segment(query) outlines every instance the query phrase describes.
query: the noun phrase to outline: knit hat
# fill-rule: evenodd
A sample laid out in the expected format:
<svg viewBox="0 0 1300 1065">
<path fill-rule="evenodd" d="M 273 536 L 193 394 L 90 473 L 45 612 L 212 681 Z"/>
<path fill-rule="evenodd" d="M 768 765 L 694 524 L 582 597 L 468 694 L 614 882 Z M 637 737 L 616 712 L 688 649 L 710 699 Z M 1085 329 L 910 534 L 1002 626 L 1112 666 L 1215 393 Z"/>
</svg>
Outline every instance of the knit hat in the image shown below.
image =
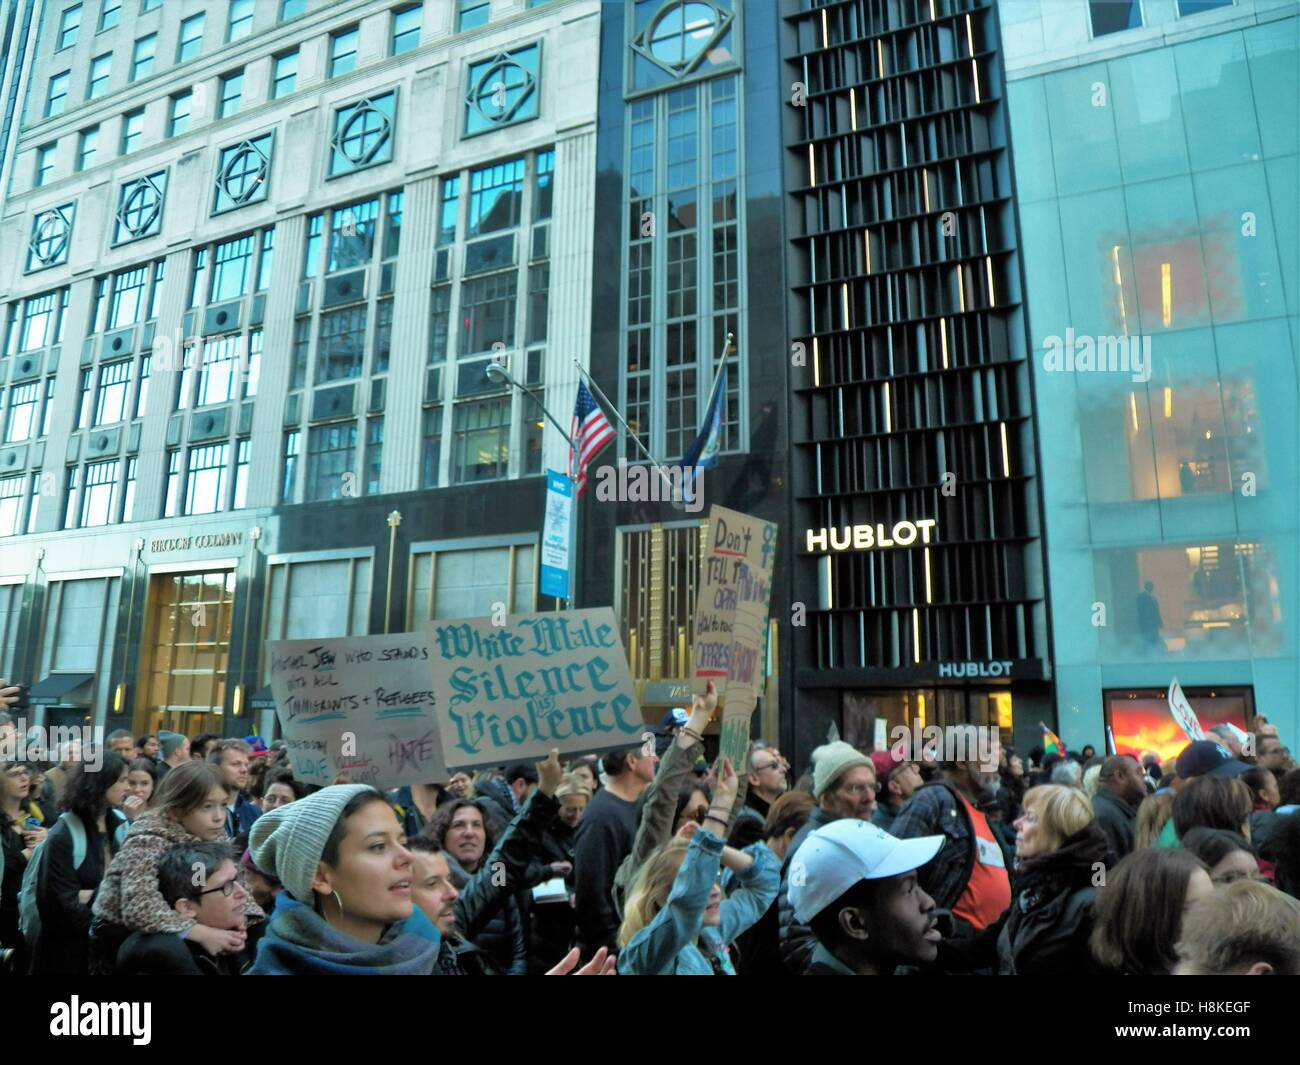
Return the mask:
<svg viewBox="0 0 1300 1065">
<path fill-rule="evenodd" d="M 304 798 L 264 813 L 255 821 L 249 834 L 249 850 L 258 869 L 282 882 L 291 896 L 300 902 L 310 904 L 312 900 L 312 884 L 328 840 L 348 803 L 357 795 L 369 792 L 381 797 L 370 785 L 330 785 Z"/>
<path fill-rule="evenodd" d="M 814 768 L 813 791 L 814 798 L 819 799 L 844 772 L 859 766 L 872 766 L 872 760 L 845 741 L 835 741 L 814 749 L 812 756 Z"/>
<path fill-rule="evenodd" d="M 186 737 L 178 733 L 167 731 L 162 731 L 157 734 L 161 756 L 164 760 L 169 757 L 186 741 Z"/>
</svg>

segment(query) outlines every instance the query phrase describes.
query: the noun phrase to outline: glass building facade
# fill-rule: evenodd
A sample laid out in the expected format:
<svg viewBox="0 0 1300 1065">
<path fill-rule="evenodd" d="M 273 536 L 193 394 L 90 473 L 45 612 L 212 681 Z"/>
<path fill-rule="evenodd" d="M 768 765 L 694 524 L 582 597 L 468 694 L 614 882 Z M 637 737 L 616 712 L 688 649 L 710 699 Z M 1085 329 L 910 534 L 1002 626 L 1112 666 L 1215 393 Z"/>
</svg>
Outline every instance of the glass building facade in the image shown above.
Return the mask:
<svg viewBox="0 0 1300 1065">
<path fill-rule="evenodd" d="M 1219 31 L 1207 20 L 1204 36 L 1188 37 L 1196 22 L 1179 18 L 1182 42 L 1102 60 L 1012 79 L 1007 90 L 1039 424 L 1052 427 L 1042 438 L 1043 489 L 1057 705 L 1062 737 L 1072 746 L 1101 743 L 1114 711 L 1159 695 L 1176 675 L 1202 717 L 1237 720 L 1253 708 L 1294 738 L 1297 721 L 1297 454 L 1298 259 L 1297 174 L 1297 20 L 1292 16 Z M 1026 40 L 1017 24 L 1003 27 L 1009 39 Z M 1034 11 L 1021 3 L 1016 19 Z"/>
</svg>

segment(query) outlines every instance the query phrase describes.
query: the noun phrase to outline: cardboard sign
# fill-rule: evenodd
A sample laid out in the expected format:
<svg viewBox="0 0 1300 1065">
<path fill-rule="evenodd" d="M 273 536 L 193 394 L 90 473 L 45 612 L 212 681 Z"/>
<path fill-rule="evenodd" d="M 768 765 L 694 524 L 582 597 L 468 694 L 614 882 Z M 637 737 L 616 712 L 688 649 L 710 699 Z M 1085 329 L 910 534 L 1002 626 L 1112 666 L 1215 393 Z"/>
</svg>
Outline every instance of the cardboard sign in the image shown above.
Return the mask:
<svg viewBox="0 0 1300 1065">
<path fill-rule="evenodd" d="M 386 790 L 406 784 L 445 781 L 448 775 L 442 757 L 430 668 L 431 653 L 424 633 L 269 642 L 267 646 L 270 680 L 277 715 L 295 777 L 307 783 L 329 785 L 343 772 L 355 783 L 367 783 Z"/>
<path fill-rule="evenodd" d="M 723 706 L 720 751 L 741 773 L 749 741 L 749 723 L 764 677 L 764 656 L 777 534 L 776 524 L 714 505 L 709 509 L 709 551 L 702 559 L 695 619 L 694 676 L 696 690 L 703 691 L 709 679 L 714 681 Z"/>
<path fill-rule="evenodd" d="M 1168 704 L 1175 721 L 1191 741 L 1202 740 L 1206 738 L 1194 710 L 1187 699 L 1175 677 L 1171 682 L 1167 695 Z"/>
<path fill-rule="evenodd" d="M 429 622 L 432 685 L 438 701 L 443 753 L 449 767 L 466 768 L 542 760 L 554 748 L 564 754 L 594 752 L 642 743 L 645 730 L 613 608 L 607 608 L 515 615 L 495 626 L 491 618 Z"/>
</svg>

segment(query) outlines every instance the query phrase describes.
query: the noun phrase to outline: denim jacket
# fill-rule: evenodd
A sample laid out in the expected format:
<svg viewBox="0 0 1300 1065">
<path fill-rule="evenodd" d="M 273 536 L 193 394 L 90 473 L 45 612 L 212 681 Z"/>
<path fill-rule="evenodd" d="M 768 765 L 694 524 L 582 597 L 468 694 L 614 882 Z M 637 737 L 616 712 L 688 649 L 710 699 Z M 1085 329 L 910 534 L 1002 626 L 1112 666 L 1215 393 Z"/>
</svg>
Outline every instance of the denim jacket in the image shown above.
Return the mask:
<svg viewBox="0 0 1300 1065">
<path fill-rule="evenodd" d="M 764 843 L 755 843 L 743 851 L 755 859 L 749 869 L 736 878 L 740 889 L 721 902 L 720 925 L 703 928 L 702 921 L 719 868 L 724 841 L 702 829 L 694 833 L 666 903 L 650 924 L 639 931 L 618 956 L 618 971 L 624 975 L 736 975 L 725 948 L 756 922 L 775 900 L 780 881 L 778 861 Z"/>
</svg>

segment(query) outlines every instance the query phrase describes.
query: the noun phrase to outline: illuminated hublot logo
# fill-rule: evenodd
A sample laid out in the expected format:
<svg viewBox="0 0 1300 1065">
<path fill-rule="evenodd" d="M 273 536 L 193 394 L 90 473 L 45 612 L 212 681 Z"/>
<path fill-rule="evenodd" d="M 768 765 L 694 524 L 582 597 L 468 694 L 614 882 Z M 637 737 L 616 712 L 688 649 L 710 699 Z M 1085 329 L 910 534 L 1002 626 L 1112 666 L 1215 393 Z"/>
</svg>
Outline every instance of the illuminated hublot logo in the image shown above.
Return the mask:
<svg viewBox="0 0 1300 1065">
<path fill-rule="evenodd" d="M 919 540 L 923 544 L 930 544 L 937 523 L 936 519 L 921 519 L 914 522 L 905 520 L 897 522 L 888 533 L 883 523 L 857 525 L 839 528 L 807 529 L 806 534 L 807 552 L 835 552 L 851 550 L 869 550 L 911 546 Z"/>
</svg>

